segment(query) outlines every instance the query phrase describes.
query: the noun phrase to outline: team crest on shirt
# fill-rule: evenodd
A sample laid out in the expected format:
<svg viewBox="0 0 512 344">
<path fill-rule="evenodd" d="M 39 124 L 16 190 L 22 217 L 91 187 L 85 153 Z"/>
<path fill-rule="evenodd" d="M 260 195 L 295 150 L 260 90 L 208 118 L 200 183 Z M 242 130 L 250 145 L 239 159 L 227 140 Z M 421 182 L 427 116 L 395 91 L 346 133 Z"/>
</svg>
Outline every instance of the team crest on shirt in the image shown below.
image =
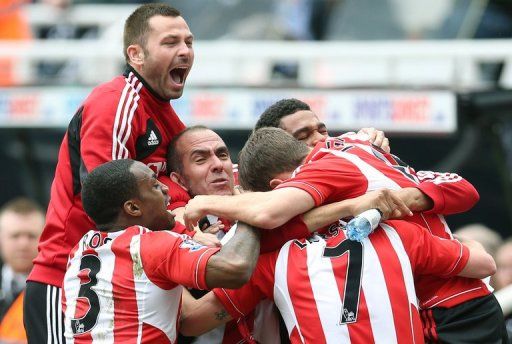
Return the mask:
<svg viewBox="0 0 512 344">
<path fill-rule="evenodd" d="M 179 247 L 183 249 L 188 249 L 192 252 L 205 248 L 203 245 L 197 242 L 196 242 L 191 238 L 187 236 L 186 237 L 180 245 Z"/>
</svg>

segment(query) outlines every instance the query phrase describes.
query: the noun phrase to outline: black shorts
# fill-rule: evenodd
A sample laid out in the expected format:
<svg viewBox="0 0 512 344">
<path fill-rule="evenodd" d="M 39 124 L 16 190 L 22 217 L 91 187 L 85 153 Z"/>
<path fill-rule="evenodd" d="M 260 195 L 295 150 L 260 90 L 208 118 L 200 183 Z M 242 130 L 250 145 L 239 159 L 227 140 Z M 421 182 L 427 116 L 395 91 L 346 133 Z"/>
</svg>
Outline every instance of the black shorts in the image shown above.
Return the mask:
<svg viewBox="0 0 512 344">
<path fill-rule="evenodd" d="M 467 301 L 451 308 L 433 308 L 420 311 L 423 324 L 425 340 L 428 343 L 472 343 L 479 344 L 483 343 L 490 344 L 508 344 L 508 338 L 505 326 L 502 310 L 494 295 L 490 295 Z"/>
<path fill-rule="evenodd" d="M 37 344 L 41 343 L 54 344 L 65 344 L 64 333 L 64 317 L 61 304 L 62 289 L 57 287 L 36 282 L 27 281 L 24 300 L 24 324 L 29 344 Z"/>
</svg>

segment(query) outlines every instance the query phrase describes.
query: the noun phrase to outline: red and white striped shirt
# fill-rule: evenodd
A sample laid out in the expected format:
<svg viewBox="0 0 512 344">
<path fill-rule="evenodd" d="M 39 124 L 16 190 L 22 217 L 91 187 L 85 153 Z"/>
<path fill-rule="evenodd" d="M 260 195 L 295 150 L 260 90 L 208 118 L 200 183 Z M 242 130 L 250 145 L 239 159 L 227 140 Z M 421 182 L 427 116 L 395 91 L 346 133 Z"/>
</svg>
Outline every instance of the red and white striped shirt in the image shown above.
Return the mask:
<svg viewBox="0 0 512 344">
<path fill-rule="evenodd" d="M 405 165 L 396 157 L 378 150 L 367 141 L 358 140 L 356 136 L 344 135 L 336 138 L 329 138 L 324 142 L 319 143 L 306 159 L 305 163 L 296 169 L 292 178 L 279 185 L 278 188 L 287 187 L 297 187 L 309 193 L 317 206 L 360 196 L 368 192 L 384 188 L 395 190 L 407 187 L 417 187 L 434 201 L 434 208 L 405 219 L 428 229 L 434 235 L 448 239 L 452 238 L 451 232 L 442 214 L 449 214 L 466 211 L 474 205 L 480 196 L 471 184 L 456 174 L 421 171 L 417 173 L 411 168 Z M 419 278 L 416 285 L 421 308 L 428 308 L 437 306 L 452 307 L 468 300 L 490 294 L 488 287 L 480 280 L 458 277 L 448 280 L 430 276 Z"/>
<path fill-rule="evenodd" d="M 214 289 L 214 293 L 234 318 L 248 314 L 261 299 L 266 298 L 273 300 L 282 314 L 292 343 L 423 343 L 423 335 L 414 286 L 415 277 L 428 274 L 440 276 L 444 278 L 456 275 L 464 268 L 469 258 L 469 250 L 455 240 L 447 240 L 432 236 L 428 231 L 414 224 L 402 221 L 388 221 L 361 243 L 347 240 L 341 227 L 332 228 L 328 237 L 315 235 L 305 240 L 289 241 L 278 251 L 260 256 L 257 266 L 250 281 L 238 290 Z"/>
<path fill-rule="evenodd" d="M 200 289 L 207 289 L 205 278 L 207 261 L 214 254 L 220 249 L 205 247 L 195 242 L 188 237 L 167 231 L 154 232 L 139 226 L 133 226 L 121 231 L 109 233 L 90 230 L 80 241 L 71 253 L 63 285 L 63 309 L 65 316 L 65 336 L 68 343 L 98 343 L 111 342 L 136 343 L 176 343 L 181 304 L 182 285 Z"/>
</svg>

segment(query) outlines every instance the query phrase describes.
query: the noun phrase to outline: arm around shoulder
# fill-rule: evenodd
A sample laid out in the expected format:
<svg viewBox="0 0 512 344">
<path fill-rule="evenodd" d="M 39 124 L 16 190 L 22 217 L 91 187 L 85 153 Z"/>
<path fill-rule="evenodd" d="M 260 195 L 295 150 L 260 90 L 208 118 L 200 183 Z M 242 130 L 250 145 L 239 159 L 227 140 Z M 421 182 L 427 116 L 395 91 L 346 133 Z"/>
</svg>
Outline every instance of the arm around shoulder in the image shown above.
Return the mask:
<svg viewBox="0 0 512 344">
<path fill-rule="evenodd" d="M 187 227 L 190 228 L 194 226 L 198 220 L 207 214 L 215 215 L 219 217 L 234 220 L 240 220 L 257 227 L 268 229 L 275 228 L 285 223 L 296 215 L 301 214 L 314 207 L 314 199 L 305 191 L 297 188 L 287 187 L 267 192 L 247 192 L 239 195 L 231 196 L 219 196 L 215 195 L 197 196 L 188 203 L 185 209 L 184 220 Z"/>
</svg>

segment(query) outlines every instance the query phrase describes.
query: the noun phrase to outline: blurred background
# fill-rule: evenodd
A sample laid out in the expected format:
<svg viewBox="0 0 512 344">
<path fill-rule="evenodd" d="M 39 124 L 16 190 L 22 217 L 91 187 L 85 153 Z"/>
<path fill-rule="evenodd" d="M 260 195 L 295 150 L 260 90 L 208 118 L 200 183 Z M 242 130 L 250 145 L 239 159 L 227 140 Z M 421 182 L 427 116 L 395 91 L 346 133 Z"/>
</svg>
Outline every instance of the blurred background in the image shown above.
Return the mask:
<svg viewBox="0 0 512 344">
<path fill-rule="evenodd" d="M 295 97 L 309 103 L 333 134 L 371 126 L 385 131 L 391 142 L 392 152 L 419 170 L 449 171 L 459 173 L 473 183 L 481 194 L 481 200 L 473 210 L 465 214 L 447 217 L 453 229 L 478 222 L 493 229 L 504 238 L 511 236 L 512 214 L 512 90 L 512 1 L 448 0 L 211 0 L 178 0 L 168 2 L 181 11 L 195 36 L 195 62 L 182 98 L 172 103 L 185 125 L 205 124 L 218 131 L 232 151 L 234 161 L 257 118 L 267 106 L 284 97 Z M 46 206 L 57 159 L 58 149 L 68 123 L 80 103 L 94 86 L 123 72 L 122 31 L 124 21 L 139 3 L 127 1 L 47 0 L 36 2 L 17 0 L 0 0 L 0 205 L 17 196 L 26 196 Z"/>
</svg>

